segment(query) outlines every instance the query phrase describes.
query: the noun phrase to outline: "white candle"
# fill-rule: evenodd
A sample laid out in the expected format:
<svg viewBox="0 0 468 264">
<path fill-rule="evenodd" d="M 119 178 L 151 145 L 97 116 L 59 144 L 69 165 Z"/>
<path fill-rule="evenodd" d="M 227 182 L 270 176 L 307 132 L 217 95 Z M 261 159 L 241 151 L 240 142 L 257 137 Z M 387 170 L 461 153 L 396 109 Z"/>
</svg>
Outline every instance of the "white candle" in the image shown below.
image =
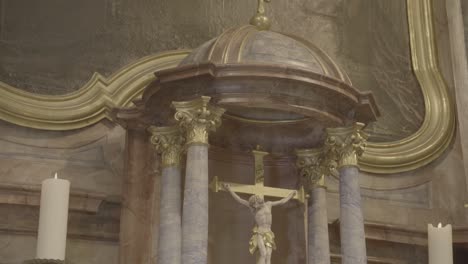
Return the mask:
<svg viewBox="0 0 468 264">
<path fill-rule="evenodd" d="M 40 210 L 39 224 L 36 259 L 44 259 L 65 260 L 66 238 L 67 233 L 68 211 L 69 202 L 70 182 L 67 180 L 57 178 L 57 172 L 54 178 L 45 180 L 42 183 Z"/>
<path fill-rule="evenodd" d="M 452 234 L 452 226 L 449 224 L 444 227 L 443 228 L 441 222 L 436 228 L 431 224 L 428 225 L 428 234 L 429 256 L 429 264 L 453 264 Z"/>
</svg>

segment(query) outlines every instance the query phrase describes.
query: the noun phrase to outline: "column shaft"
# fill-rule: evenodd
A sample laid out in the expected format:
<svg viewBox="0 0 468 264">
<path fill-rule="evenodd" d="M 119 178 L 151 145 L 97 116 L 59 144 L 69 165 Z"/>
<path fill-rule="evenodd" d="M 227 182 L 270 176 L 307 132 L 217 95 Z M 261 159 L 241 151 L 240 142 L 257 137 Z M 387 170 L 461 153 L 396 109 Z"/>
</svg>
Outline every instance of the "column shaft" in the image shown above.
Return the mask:
<svg viewBox="0 0 468 264">
<path fill-rule="evenodd" d="M 209 186 L 208 179 L 208 136 L 210 131 L 215 131 L 221 124 L 221 117 L 225 110 L 214 106 L 209 105 L 211 98 L 206 96 L 199 97 L 201 98 L 186 102 L 173 102 L 172 104 L 176 109 L 175 118 L 186 133 L 187 159 L 182 220 L 182 264 L 207 264 L 208 238 L 208 190 Z"/>
<path fill-rule="evenodd" d="M 326 189 L 323 187 L 315 187 L 310 192 L 310 202 L 308 214 L 308 238 L 309 242 L 308 249 L 308 255 L 309 263 L 314 264 L 330 264 L 330 255 L 329 240 L 328 225 L 327 212 Z"/>
<path fill-rule="evenodd" d="M 170 166 L 162 169 L 161 184 L 161 195 L 160 216 L 158 252 L 158 264 L 181 264 L 181 238 L 182 234 L 181 221 L 181 171 L 179 166 Z"/>
<path fill-rule="evenodd" d="M 149 151 L 150 147 L 148 134 L 144 130 L 128 129 L 127 134 L 126 150 L 127 152 L 126 166 L 124 174 L 122 197 L 122 204 L 120 226 L 120 234 L 119 263 L 124 264 L 150 264 L 151 258 L 152 234 L 151 228 L 153 219 L 154 196 L 155 182 L 156 178 L 149 161 L 151 156 Z"/>
<path fill-rule="evenodd" d="M 183 207 L 183 229 L 182 256 L 183 264 L 207 264 L 208 236 L 208 145 L 197 144 L 193 144 L 188 146 L 184 196 Z"/>
<path fill-rule="evenodd" d="M 366 243 L 365 239 L 364 222 L 361 206 L 361 198 L 359 180 L 359 169 L 355 166 L 344 166 L 340 168 L 340 228 L 342 264 L 363 264 L 367 263 Z"/>
</svg>

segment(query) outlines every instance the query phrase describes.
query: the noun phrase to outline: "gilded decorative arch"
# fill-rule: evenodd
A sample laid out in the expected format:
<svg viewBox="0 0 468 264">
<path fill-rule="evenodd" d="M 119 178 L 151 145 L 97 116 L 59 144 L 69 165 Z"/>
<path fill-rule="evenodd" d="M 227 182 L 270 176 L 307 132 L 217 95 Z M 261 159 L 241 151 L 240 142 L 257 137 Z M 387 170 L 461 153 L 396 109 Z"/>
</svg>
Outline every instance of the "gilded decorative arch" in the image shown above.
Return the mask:
<svg viewBox="0 0 468 264">
<path fill-rule="evenodd" d="M 115 107 L 122 107 L 129 106 L 132 100 L 141 96 L 145 86 L 156 79 L 153 72 L 174 67 L 186 56 L 190 53 L 189 49 L 167 52 L 145 57 L 134 63 L 129 65 L 106 78 L 96 72 L 87 84 L 76 92 L 61 96 L 50 96 L 38 95 L 25 92 L 0 82 L 0 119 L 19 125 L 33 128 L 49 130 L 67 130 L 85 127 L 106 118 L 110 118 L 110 110 Z M 412 170 L 425 165 L 439 157 L 447 148 L 452 140 L 455 129 L 455 118 L 454 103 L 438 68 L 436 47 L 434 33 L 431 0 L 407 0 L 412 63 L 413 69 L 422 89 L 425 103 L 425 119 L 419 130 L 409 137 L 402 140 L 383 143 L 370 143 L 366 151 L 360 160 L 361 167 L 365 171 L 373 173 L 394 173 Z"/>
</svg>

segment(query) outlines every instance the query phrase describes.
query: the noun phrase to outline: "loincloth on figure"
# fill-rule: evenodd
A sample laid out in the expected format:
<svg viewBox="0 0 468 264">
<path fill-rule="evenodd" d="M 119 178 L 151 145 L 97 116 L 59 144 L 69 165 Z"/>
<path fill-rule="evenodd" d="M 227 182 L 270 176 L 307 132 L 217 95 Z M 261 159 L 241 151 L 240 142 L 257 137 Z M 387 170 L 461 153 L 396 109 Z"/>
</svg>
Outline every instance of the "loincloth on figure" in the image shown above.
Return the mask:
<svg viewBox="0 0 468 264">
<path fill-rule="evenodd" d="M 258 227 L 254 227 L 252 236 L 249 243 L 249 250 L 251 254 L 254 254 L 255 252 L 258 248 L 258 243 L 257 236 L 260 235 L 264 243 L 265 247 L 271 248 L 276 251 L 276 244 L 274 240 L 275 239 L 275 235 L 274 234 L 271 230 L 262 232 L 258 231 Z"/>
</svg>

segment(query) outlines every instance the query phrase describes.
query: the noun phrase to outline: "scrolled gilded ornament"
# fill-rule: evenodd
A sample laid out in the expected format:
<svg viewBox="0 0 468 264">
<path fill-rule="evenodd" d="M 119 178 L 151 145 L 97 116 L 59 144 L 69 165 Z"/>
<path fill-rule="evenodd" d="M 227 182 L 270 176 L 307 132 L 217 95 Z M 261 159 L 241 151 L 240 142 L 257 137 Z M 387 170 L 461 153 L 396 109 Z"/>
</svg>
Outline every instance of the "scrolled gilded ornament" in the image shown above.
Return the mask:
<svg viewBox="0 0 468 264">
<path fill-rule="evenodd" d="M 208 144 L 208 135 L 210 131 L 215 131 L 221 124 L 221 117 L 224 113 L 225 109 L 210 105 L 211 97 L 203 96 L 192 101 L 182 102 L 173 102 L 172 105 L 176 110 L 175 119 L 179 122 L 179 126 L 186 132 L 186 145 L 195 144 Z"/>
<path fill-rule="evenodd" d="M 152 135 L 150 139 L 151 142 L 154 146 L 157 152 L 161 154 L 162 158 L 162 167 L 180 166 L 180 156 L 183 150 L 183 147 L 185 140 L 179 127 L 175 126 L 171 127 L 159 127 L 151 126 L 148 130 Z"/>
</svg>

